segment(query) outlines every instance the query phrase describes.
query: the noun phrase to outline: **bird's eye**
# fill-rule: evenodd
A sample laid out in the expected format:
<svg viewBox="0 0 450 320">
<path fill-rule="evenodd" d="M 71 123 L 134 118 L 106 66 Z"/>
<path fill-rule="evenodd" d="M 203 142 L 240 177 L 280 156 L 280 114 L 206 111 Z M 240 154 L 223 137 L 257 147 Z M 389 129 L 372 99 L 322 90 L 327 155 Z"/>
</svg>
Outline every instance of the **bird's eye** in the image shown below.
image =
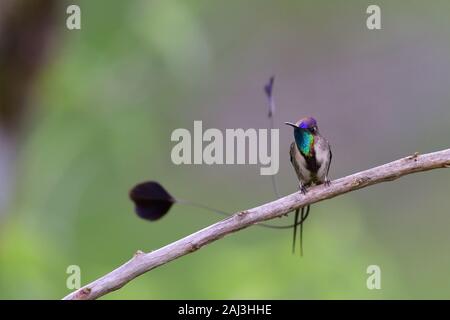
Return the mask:
<svg viewBox="0 0 450 320">
<path fill-rule="evenodd" d="M 315 133 L 317 129 L 317 127 L 313 126 L 315 127 L 311 127 L 310 130 L 312 133 Z"/>
</svg>

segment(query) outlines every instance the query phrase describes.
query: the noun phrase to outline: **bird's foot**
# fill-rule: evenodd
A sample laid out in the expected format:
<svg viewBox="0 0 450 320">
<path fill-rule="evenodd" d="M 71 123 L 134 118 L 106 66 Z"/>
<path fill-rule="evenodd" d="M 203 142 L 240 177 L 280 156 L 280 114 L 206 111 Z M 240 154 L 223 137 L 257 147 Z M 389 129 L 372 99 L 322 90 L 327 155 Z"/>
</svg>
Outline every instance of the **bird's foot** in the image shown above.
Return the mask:
<svg viewBox="0 0 450 320">
<path fill-rule="evenodd" d="M 306 194 L 308 190 L 306 186 L 302 184 L 299 184 L 299 189 L 304 196 Z"/>
<path fill-rule="evenodd" d="M 326 187 L 329 187 L 331 184 L 331 180 L 327 177 L 326 176 L 324 183 Z"/>
</svg>

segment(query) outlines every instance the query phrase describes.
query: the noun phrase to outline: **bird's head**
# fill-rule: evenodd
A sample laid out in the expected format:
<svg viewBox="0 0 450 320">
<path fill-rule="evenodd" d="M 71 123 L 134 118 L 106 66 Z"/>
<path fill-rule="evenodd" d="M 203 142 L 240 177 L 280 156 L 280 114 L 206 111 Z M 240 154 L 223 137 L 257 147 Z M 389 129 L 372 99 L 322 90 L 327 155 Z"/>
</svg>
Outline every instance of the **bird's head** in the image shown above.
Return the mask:
<svg viewBox="0 0 450 320">
<path fill-rule="evenodd" d="M 285 124 L 293 127 L 297 130 L 299 129 L 303 129 L 307 131 L 313 135 L 315 135 L 319 132 L 318 129 L 317 121 L 312 117 L 306 117 L 301 119 L 295 123 L 287 122 L 285 122 Z"/>
</svg>

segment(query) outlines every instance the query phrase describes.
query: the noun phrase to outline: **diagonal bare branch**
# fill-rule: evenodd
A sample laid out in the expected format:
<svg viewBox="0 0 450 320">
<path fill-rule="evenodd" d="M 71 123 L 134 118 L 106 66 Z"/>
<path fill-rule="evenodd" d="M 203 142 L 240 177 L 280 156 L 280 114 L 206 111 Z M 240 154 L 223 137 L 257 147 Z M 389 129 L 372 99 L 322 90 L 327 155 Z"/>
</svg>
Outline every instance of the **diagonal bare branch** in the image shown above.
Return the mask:
<svg viewBox="0 0 450 320">
<path fill-rule="evenodd" d="M 394 180 L 408 174 L 440 168 L 450 168 L 450 148 L 442 151 L 420 155 L 418 153 L 386 164 L 335 180 L 328 187 L 321 185 L 310 189 L 306 195 L 297 192 L 257 207 L 239 212 L 225 219 L 152 252 L 146 253 L 139 251 L 126 263 L 102 277 L 79 289 L 67 295 L 64 299 L 95 299 L 120 288 L 140 275 L 180 257 L 194 252 L 202 247 L 236 231 L 246 228 L 256 223 L 282 216 L 294 209 L 328 199 L 375 184 Z"/>
</svg>

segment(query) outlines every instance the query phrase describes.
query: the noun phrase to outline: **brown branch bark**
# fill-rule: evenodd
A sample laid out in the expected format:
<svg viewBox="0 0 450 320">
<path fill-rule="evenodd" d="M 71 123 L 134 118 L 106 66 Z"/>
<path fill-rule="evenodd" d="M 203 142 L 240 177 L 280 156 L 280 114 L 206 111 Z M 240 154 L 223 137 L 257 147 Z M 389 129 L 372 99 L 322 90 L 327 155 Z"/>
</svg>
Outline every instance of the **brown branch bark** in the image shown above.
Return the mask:
<svg viewBox="0 0 450 320">
<path fill-rule="evenodd" d="M 139 251 L 127 262 L 113 271 L 68 295 L 63 299 L 95 299 L 120 288 L 140 275 L 180 257 L 194 252 L 202 247 L 236 231 L 246 228 L 256 223 L 282 216 L 294 209 L 328 199 L 375 184 L 394 180 L 408 174 L 440 168 L 450 168 L 450 149 L 422 155 L 415 153 L 414 155 L 332 181 L 330 186 L 321 185 L 310 189 L 306 195 L 297 192 L 257 207 L 239 212 L 225 219 L 152 252 L 146 253 Z"/>
</svg>

